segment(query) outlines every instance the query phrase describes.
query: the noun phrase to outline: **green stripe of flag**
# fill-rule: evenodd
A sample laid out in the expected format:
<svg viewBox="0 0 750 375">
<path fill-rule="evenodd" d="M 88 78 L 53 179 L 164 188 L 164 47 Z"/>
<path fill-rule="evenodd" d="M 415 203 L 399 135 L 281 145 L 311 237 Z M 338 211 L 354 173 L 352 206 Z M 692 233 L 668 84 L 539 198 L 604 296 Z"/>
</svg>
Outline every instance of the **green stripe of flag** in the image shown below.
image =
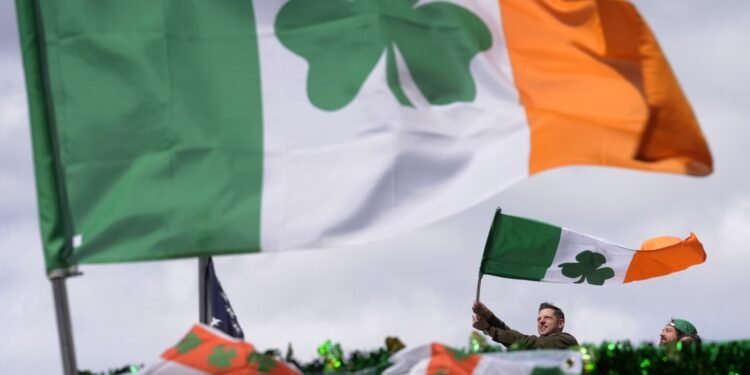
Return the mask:
<svg viewBox="0 0 750 375">
<path fill-rule="evenodd" d="M 42 241 L 48 269 L 66 268 L 72 265 L 61 257 L 68 252 L 70 247 L 65 241 L 66 235 L 63 204 L 64 200 L 57 181 L 59 177 L 59 165 L 56 158 L 54 134 L 50 131 L 52 119 L 49 106 L 50 99 L 45 90 L 44 52 L 38 37 L 41 26 L 36 20 L 37 12 L 36 2 L 17 0 L 16 7 L 22 50 L 33 144 L 35 172 Z"/>
<path fill-rule="evenodd" d="M 59 179 L 38 179 L 40 205 L 55 204 L 41 199 L 52 191 L 63 192 L 60 216 L 68 227 L 65 239 L 44 237 L 48 270 L 69 264 L 142 260 L 253 251 L 259 249 L 263 151 L 263 141 L 258 44 L 252 2 L 242 0 L 214 2 L 181 0 L 110 2 L 86 0 L 38 2 L 40 13 L 32 14 L 31 0 L 18 0 L 20 25 L 24 40 L 24 56 L 28 66 L 36 60 L 49 81 L 36 80 L 37 88 L 29 90 L 30 101 L 39 90 L 49 96 L 52 121 L 43 122 L 45 105 L 30 105 L 34 134 L 49 134 L 53 144 L 45 148 L 34 147 L 37 169 L 52 167 L 40 162 L 52 156 L 60 166 Z M 54 242 L 70 242 L 75 235 L 82 240 L 69 259 Z M 34 55 L 41 50 L 47 61 Z"/>
<path fill-rule="evenodd" d="M 480 268 L 480 273 L 503 277 L 537 281 L 543 279 L 547 270 L 552 264 L 561 235 L 562 229 L 539 221 L 503 214 L 498 210 L 495 215 L 486 244 Z"/>
</svg>

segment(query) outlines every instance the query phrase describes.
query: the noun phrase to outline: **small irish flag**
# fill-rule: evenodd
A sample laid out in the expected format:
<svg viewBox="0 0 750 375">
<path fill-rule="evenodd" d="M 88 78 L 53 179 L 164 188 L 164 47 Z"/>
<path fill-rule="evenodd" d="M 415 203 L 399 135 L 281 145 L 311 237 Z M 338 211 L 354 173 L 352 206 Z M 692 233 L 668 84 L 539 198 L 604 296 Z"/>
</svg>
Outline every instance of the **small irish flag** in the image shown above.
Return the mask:
<svg viewBox="0 0 750 375">
<path fill-rule="evenodd" d="M 519 375 L 550 374 L 580 374 L 582 369 L 580 353 L 575 351 L 561 350 L 525 351 L 484 354 L 468 353 L 437 343 L 433 343 L 401 351 L 391 358 L 392 365 L 384 371 L 382 375 L 466 375 L 515 374 Z"/>
<path fill-rule="evenodd" d="M 265 374 L 272 375 L 292 375 L 301 374 L 297 370 L 266 354 L 257 352 L 251 344 L 242 340 L 227 335 L 220 331 L 208 326 L 196 324 L 191 329 L 177 344 L 164 352 L 159 360 L 141 370 L 138 375 L 206 375 L 210 374 L 243 375 Z"/>
<path fill-rule="evenodd" d="M 670 274 L 704 262 L 706 255 L 702 245 L 694 234 L 683 240 L 675 237 L 657 237 L 645 241 L 639 249 L 632 249 L 598 238 L 534 220 L 503 214 L 498 209 L 491 227 L 480 268 L 480 273 L 509 278 L 539 281 L 599 285 L 637 281 Z"/>
</svg>

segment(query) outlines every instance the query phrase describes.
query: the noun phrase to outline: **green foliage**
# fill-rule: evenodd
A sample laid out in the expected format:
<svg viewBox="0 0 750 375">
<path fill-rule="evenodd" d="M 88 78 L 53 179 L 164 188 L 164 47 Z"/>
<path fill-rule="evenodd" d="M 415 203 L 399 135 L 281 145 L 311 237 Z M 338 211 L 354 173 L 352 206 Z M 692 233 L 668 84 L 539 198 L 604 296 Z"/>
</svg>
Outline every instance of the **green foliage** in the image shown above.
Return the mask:
<svg viewBox="0 0 750 375">
<path fill-rule="evenodd" d="M 593 344 L 586 344 L 579 347 L 584 364 L 584 374 L 604 374 L 608 375 L 627 374 L 655 375 L 702 374 L 750 374 L 750 340 L 741 341 L 710 343 L 700 345 L 682 344 L 671 346 L 656 346 L 648 343 L 635 346 L 628 342 L 605 342 L 599 345 Z M 347 358 L 342 358 L 342 366 L 335 370 L 325 368 L 325 361 L 317 359 L 308 364 L 300 366 L 305 374 L 339 373 L 369 370 L 366 374 L 379 374 L 390 365 L 389 360 L 391 354 L 385 347 L 371 352 L 354 352 Z M 468 349 L 459 349 L 468 352 L 487 353 L 502 351 L 501 346 L 482 343 L 478 345 L 471 341 Z"/>
<path fill-rule="evenodd" d="M 662 375 L 695 374 L 699 375 L 722 374 L 731 375 L 750 374 L 750 340 L 739 341 L 708 343 L 700 345 L 679 343 L 675 345 L 657 346 L 648 343 L 635 346 L 628 342 L 605 342 L 601 344 L 586 344 L 579 347 L 584 365 L 584 375 L 610 375 L 625 374 Z M 341 373 L 379 374 L 390 365 L 389 359 L 393 352 L 389 351 L 388 345 L 372 351 L 354 351 L 347 356 L 341 355 L 341 365 L 335 368 L 331 367 L 324 354 L 309 363 L 302 364 L 295 360 L 290 347 L 285 360 L 295 365 L 306 374 Z M 98 373 L 81 370 L 78 375 L 110 375 L 135 373 L 141 366 L 126 366 L 121 368 Z M 501 346 L 484 344 L 476 345 L 470 344 L 469 348 L 463 351 L 482 353 L 502 351 Z M 327 341 L 326 347 L 332 349 L 337 345 Z M 259 361 L 263 358 L 259 356 L 252 359 Z"/>
<path fill-rule="evenodd" d="M 750 374 L 750 340 L 738 341 L 704 344 L 700 345 L 679 343 L 675 345 L 661 346 L 655 346 L 651 344 L 643 344 L 637 347 L 633 346 L 628 342 L 606 342 L 600 345 L 584 345 L 581 350 L 584 354 L 585 368 L 585 374 L 633 374 L 666 375 L 689 374 Z"/>
</svg>

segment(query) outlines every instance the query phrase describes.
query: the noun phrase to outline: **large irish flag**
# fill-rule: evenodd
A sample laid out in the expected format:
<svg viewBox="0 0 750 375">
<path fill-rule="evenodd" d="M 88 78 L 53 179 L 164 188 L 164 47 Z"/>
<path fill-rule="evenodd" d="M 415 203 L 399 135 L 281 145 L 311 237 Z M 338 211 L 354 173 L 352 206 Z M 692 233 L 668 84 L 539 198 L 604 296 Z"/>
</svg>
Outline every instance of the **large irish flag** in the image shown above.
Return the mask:
<svg viewBox="0 0 750 375">
<path fill-rule="evenodd" d="M 592 164 L 696 175 L 708 175 L 713 168 L 710 153 L 692 112 L 650 30 L 630 3 L 623 1 L 482 0 L 462 1 L 373 0 L 225 0 L 49 1 L 17 0 L 31 121 L 42 234 L 48 271 L 86 263 L 115 262 L 345 245 L 366 242 L 412 229 L 455 213 L 489 197 L 520 179 L 550 168 L 573 164 Z"/>
</svg>

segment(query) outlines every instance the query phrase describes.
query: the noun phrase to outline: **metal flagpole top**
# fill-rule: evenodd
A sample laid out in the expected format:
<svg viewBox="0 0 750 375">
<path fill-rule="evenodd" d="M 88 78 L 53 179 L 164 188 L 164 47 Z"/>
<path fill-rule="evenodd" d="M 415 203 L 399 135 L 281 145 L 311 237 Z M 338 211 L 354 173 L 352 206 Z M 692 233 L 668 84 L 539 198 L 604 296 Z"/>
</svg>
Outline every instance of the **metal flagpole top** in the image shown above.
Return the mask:
<svg viewBox="0 0 750 375">
<path fill-rule="evenodd" d="M 474 301 L 479 302 L 480 300 L 481 281 L 483 275 L 480 271 L 478 278 L 476 294 L 476 300 Z"/>
<path fill-rule="evenodd" d="M 80 276 L 84 274 L 79 270 L 77 265 L 75 265 L 65 268 L 59 268 L 51 270 L 47 275 L 50 280 L 60 279 L 64 279 L 69 277 Z"/>
</svg>

